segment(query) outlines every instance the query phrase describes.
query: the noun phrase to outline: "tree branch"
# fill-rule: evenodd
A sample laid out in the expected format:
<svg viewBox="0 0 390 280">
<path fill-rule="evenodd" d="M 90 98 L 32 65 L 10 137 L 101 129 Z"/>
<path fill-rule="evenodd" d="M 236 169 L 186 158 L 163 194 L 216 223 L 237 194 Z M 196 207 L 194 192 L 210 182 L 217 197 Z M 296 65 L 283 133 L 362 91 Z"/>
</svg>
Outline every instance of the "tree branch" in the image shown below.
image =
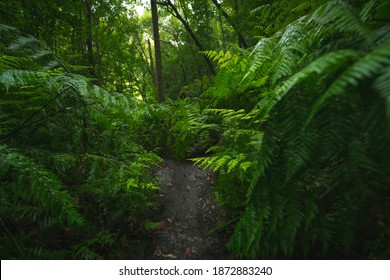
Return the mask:
<svg viewBox="0 0 390 280">
<path fill-rule="evenodd" d="M 173 13 L 171 14 L 174 16 L 181 22 L 192 39 L 200 51 L 205 51 L 204 47 L 203 46 L 189 25 L 189 24 L 181 15 L 178 10 L 173 3 L 169 0 L 168 1 L 162 2 L 158 2 L 156 3 L 161 3 L 161 5 L 170 7 Z M 203 57 L 210 71 L 213 75 L 217 75 L 213 65 L 211 61 L 207 56 L 203 55 Z"/>
<path fill-rule="evenodd" d="M 220 13 L 224 16 L 227 21 L 232 27 L 236 33 L 238 37 L 239 45 L 244 48 L 247 48 L 247 44 L 242 34 L 238 31 L 238 27 L 234 21 L 232 20 L 231 19 L 229 15 L 223 10 L 221 5 L 219 4 L 217 0 L 212 0 L 212 1 Z"/>
</svg>

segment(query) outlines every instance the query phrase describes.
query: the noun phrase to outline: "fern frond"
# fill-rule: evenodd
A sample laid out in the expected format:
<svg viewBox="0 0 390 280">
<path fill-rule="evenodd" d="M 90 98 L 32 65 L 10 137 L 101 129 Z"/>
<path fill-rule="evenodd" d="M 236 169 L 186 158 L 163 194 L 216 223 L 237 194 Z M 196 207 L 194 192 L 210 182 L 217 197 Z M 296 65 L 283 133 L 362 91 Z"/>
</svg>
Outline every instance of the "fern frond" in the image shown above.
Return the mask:
<svg viewBox="0 0 390 280">
<path fill-rule="evenodd" d="M 31 55 L 35 52 L 39 52 L 41 50 L 42 44 L 39 40 L 32 36 L 28 36 L 24 37 L 23 36 L 19 37 L 10 44 L 9 47 L 10 50 L 18 51 L 22 51 Z"/>
<path fill-rule="evenodd" d="M 359 53 L 355 51 L 351 50 L 341 50 L 329 53 L 328 53 L 320 57 L 308 65 L 307 67 L 293 75 L 293 76 L 284 82 L 279 86 L 276 87 L 275 93 L 275 97 L 279 100 L 292 88 L 300 83 L 309 77 L 313 74 L 321 75 L 327 72 L 337 71 L 339 67 L 341 67 L 352 60 L 359 58 Z"/>
<path fill-rule="evenodd" d="M 310 10 L 312 10 L 319 7 L 325 1 L 314 1 L 310 0 L 312 1 L 306 1 L 298 5 L 290 11 L 294 13 L 295 12 L 297 13 L 306 12 Z"/>
<path fill-rule="evenodd" d="M 378 91 L 385 100 L 388 125 L 390 125 L 390 67 L 386 67 L 388 68 L 383 69 L 383 73 L 379 77 L 375 79 L 374 84 L 375 89 Z"/>
<path fill-rule="evenodd" d="M 370 29 L 362 20 L 357 14 L 355 8 L 344 1 L 329 1 L 329 2 L 320 7 L 313 15 L 310 19 L 322 25 L 326 25 L 331 24 L 333 29 L 342 32 L 348 32 L 358 34 L 364 38 L 368 39 L 370 36 Z"/>
<path fill-rule="evenodd" d="M 7 25 L 0 23 L 0 34 L 12 34 L 17 35 L 19 34 L 19 30 L 17 28 Z"/>
<path fill-rule="evenodd" d="M 366 3 L 359 13 L 359 16 L 363 22 L 367 22 L 370 18 L 371 15 L 373 14 L 374 10 L 378 5 L 378 0 L 372 0 L 367 3 Z"/>
<path fill-rule="evenodd" d="M 7 55 L 1 55 L 0 58 L 0 70 L 15 69 L 19 69 L 23 68 L 26 64 L 27 63 L 27 59 L 22 57 L 18 57 Z"/>
<path fill-rule="evenodd" d="M 83 219 L 78 212 L 71 196 L 64 190 L 62 185 L 58 179 L 51 173 L 35 163 L 28 158 L 18 153 L 14 150 L 4 145 L 0 146 L 1 162 L 1 168 L 3 176 L 11 169 L 15 170 L 17 174 L 13 174 L 12 183 L 14 190 L 19 196 L 24 197 L 28 194 L 34 198 L 34 202 L 39 204 L 48 213 L 70 224 L 77 224 L 81 225 L 83 223 Z M 27 189 L 25 185 L 29 186 Z"/>
<path fill-rule="evenodd" d="M 390 43 L 386 43 L 386 44 L 379 46 L 372 51 L 368 53 L 350 66 L 337 78 L 313 106 L 313 109 L 308 119 L 309 123 L 318 111 L 323 104 L 330 98 L 344 92 L 348 86 L 357 86 L 363 79 L 370 78 L 382 72 L 382 70 L 390 65 Z"/>
</svg>

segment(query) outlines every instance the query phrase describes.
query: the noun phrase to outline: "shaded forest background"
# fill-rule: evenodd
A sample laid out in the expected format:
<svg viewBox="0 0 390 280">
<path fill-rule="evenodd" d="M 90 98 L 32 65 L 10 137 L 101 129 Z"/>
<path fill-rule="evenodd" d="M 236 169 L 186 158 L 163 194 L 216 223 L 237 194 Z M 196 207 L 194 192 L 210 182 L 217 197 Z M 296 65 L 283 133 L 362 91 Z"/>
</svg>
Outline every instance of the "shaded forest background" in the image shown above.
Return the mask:
<svg viewBox="0 0 390 280">
<path fill-rule="evenodd" d="M 169 0 L 165 1 L 83 0 L 28 0 L 0 1 L 0 255 L 2 259 L 133 259 L 138 257 L 134 249 L 156 225 L 153 218 L 158 202 L 158 183 L 152 173 L 168 156 L 178 161 L 190 159 L 201 167 L 211 169 L 218 176 L 214 192 L 217 202 L 227 209 L 228 215 L 215 229 L 229 233 L 228 257 L 248 259 L 390 259 L 389 235 L 390 187 L 390 0 L 356 1 Z M 154 3 L 158 8 L 159 48 L 156 43 L 150 6 Z M 157 51 L 161 51 L 161 67 L 156 67 Z M 145 13 L 135 12 L 141 4 Z"/>
</svg>

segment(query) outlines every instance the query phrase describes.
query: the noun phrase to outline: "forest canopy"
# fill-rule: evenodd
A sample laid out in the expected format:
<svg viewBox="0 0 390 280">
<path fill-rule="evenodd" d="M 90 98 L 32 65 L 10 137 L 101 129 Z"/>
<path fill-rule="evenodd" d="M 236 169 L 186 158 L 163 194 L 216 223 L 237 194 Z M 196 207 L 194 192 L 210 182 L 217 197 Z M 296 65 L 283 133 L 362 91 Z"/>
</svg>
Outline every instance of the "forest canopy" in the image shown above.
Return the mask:
<svg viewBox="0 0 390 280">
<path fill-rule="evenodd" d="M 51 0 L 0 0 L 0 255 L 2 259 L 141 259 L 147 237 L 155 227 L 154 219 L 159 201 L 159 183 L 154 170 L 170 157 L 181 163 L 187 160 L 216 174 L 216 184 L 212 191 L 216 201 L 226 212 L 214 230 L 228 235 L 226 258 L 251 259 L 390 259 L 390 58 L 390 1 L 304 0 L 250 0 L 246 1 L 230 0 Z"/>
</svg>

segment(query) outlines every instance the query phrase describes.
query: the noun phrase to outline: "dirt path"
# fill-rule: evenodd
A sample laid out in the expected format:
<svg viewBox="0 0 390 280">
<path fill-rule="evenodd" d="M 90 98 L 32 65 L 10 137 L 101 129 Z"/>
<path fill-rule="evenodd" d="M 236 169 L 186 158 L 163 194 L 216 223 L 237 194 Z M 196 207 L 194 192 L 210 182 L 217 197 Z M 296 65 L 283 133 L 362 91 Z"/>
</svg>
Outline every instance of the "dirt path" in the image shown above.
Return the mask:
<svg viewBox="0 0 390 280">
<path fill-rule="evenodd" d="M 216 204 L 213 199 L 213 195 L 211 189 L 213 185 L 213 180 L 211 174 L 201 170 L 188 162 L 178 164 L 171 160 L 167 160 L 164 167 L 159 170 L 157 174 L 161 179 L 161 194 L 163 201 L 159 218 L 161 222 L 158 227 L 159 229 L 153 233 L 153 240 L 151 245 L 146 254 L 146 259 L 227 259 L 227 253 L 224 246 L 226 243 L 226 236 L 221 233 L 214 233 L 210 237 L 208 233 L 214 229 L 223 212 Z"/>
</svg>

